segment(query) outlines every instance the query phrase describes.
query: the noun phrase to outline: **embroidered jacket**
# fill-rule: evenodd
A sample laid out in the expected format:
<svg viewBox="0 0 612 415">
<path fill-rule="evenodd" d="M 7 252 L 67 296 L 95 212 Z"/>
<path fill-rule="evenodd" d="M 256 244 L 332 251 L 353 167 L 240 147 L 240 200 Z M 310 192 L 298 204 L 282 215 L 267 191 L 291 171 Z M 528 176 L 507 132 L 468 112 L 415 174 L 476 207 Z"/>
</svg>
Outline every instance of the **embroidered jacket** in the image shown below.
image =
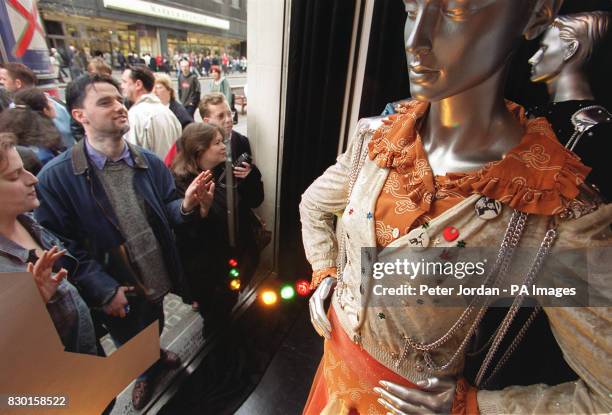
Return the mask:
<svg viewBox="0 0 612 415">
<path fill-rule="evenodd" d="M 347 261 L 343 274 L 343 287 L 331 301 L 343 330 L 379 362 L 412 382 L 433 376 L 460 375 L 463 368 L 463 355 L 444 370 L 434 371 L 425 363 L 423 353 L 405 347 L 407 336 L 418 343 L 430 343 L 442 337 L 460 317 L 466 307 L 434 307 L 435 297 L 428 295 L 406 297 L 401 304 L 386 304 L 374 301 L 372 291 L 375 281 L 369 274 L 362 278 L 362 247 L 376 247 L 379 231 L 376 222 L 377 205 L 394 163 L 401 158 L 401 152 L 374 151 L 386 131 L 405 128 L 410 132 L 407 117 L 417 118 L 412 112 L 398 116 L 381 129 L 379 120 L 362 120 L 347 152 L 306 190 L 300 205 L 305 251 L 316 275 L 319 270 L 333 274 L 338 250 L 334 220 L 336 215 L 341 214 L 339 234 L 345 231 Z M 590 287 L 604 296 L 608 303 L 612 296 L 605 278 L 611 271 L 605 252 L 612 244 L 612 205 L 595 206 L 579 188 L 588 170 L 574 156 L 553 140 L 541 141 L 554 136 L 545 123 L 539 122 L 527 129 L 521 144 L 501 161 L 490 163 L 475 174 L 468 175 L 458 184 L 471 187 L 471 194 L 428 221 L 427 238 L 438 247 L 455 247 L 458 241 L 447 242 L 442 233 L 449 226 L 460 228 L 462 242 L 469 247 L 499 247 L 514 209 L 530 214 L 519 247 L 535 254 L 549 227 L 551 217 L 558 218 L 558 237 L 550 254 L 554 256 L 568 249 L 586 250 L 587 269 L 581 261 L 565 263 L 564 275 L 583 277 L 587 274 Z M 612 343 L 609 324 L 612 314 L 607 307 L 545 308 L 554 334 L 568 363 L 580 376 L 581 380 L 551 387 L 540 385 L 507 388 L 501 391 L 478 391 L 478 402 L 481 413 L 558 413 L 561 408 L 570 412 L 608 413 L 612 408 L 610 371 Z M 448 362 L 459 347 L 474 319 L 474 312 L 448 341 L 431 353 L 433 361 Z M 363 163 L 347 204 L 348 184 L 354 145 L 363 135 L 369 144 L 370 157 Z M 484 220 L 475 213 L 475 206 L 483 194 L 504 204 L 500 214 L 492 220 Z M 410 246 L 412 237 L 404 232 L 416 228 L 407 226 L 397 238 L 386 245 L 372 261 L 393 261 L 395 253 L 394 247 Z M 529 271 L 533 258 L 514 258 L 508 274 L 519 281 Z M 544 180 L 528 183 L 530 176 L 518 178 L 516 168 L 530 165 L 535 170 L 555 171 Z M 440 254 L 437 250 L 426 249 L 412 255 L 415 262 Z M 554 272 L 545 264 L 538 277 Z M 408 166 L 404 173 L 413 173 L 416 169 Z M 421 203 L 431 202 L 425 194 Z"/>
</svg>

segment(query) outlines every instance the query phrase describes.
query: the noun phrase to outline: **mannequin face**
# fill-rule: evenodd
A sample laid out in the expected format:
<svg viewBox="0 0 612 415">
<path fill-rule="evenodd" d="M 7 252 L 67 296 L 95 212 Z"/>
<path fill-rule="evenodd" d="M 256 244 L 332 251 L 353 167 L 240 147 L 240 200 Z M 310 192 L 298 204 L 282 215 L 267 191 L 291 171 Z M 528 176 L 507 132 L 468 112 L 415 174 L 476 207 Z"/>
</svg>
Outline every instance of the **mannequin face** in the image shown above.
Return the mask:
<svg viewBox="0 0 612 415">
<path fill-rule="evenodd" d="M 502 69 L 527 23 L 527 10 L 530 0 L 404 0 L 407 13 L 404 35 L 412 97 L 425 101 L 437 101 L 466 91 L 480 84 Z"/>
<path fill-rule="evenodd" d="M 556 77 L 562 70 L 564 63 L 564 57 L 566 50 L 566 46 L 559 36 L 559 29 L 556 27 L 550 27 L 545 34 L 540 44 L 540 49 L 529 59 L 529 63 L 532 67 L 531 72 L 531 82 L 546 82 Z"/>
</svg>

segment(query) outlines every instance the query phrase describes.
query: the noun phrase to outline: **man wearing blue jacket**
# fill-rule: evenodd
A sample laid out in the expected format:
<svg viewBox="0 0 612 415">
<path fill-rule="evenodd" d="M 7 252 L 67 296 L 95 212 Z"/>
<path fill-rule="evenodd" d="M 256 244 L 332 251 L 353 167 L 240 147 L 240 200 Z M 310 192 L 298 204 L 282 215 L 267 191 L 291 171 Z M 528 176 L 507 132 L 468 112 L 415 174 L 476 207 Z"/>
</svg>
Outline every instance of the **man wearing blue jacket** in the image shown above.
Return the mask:
<svg viewBox="0 0 612 415">
<path fill-rule="evenodd" d="M 200 214 L 200 204 L 206 205 L 212 199 L 209 179 L 204 173 L 195 179 L 182 200 L 177 194 L 172 176 L 161 160 L 151 152 L 126 142 L 122 137 L 130 128 L 119 85 L 110 77 L 99 75 L 85 75 L 69 85 L 66 92 L 67 104 L 74 119 L 83 125 L 86 137 L 69 150 L 48 163 L 40 173 L 38 189 L 41 204 L 34 214 L 41 224 L 60 236 L 70 251 L 80 262 L 76 272 L 70 278 L 92 310 L 96 320 L 106 327 L 118 347 L 158 319 L 161 333 L 163 327 L 163 298 L 171 289 L 180 290 L 182 273 L 171 226 L 183 223 Z M 150 398 L 153 387 L 152 380 L 160 363 L 167 367 L 180 365 L 180 360 L 176 354 L 162 349 L 160 361 L 139 378 L 131 395 L 135 409 L 142 409 Z"/>
</svg>

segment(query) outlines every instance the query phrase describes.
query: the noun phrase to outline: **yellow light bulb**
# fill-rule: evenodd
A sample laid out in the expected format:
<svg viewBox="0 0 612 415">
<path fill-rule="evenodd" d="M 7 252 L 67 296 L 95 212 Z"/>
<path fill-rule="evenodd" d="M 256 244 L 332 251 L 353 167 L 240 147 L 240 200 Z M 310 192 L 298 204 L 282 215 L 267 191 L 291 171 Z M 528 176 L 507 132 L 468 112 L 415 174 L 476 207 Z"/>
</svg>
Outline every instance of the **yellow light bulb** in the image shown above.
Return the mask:
<svg viewBox="0 0 612 415">
<path fill-rule="evenodd" d="M 278 296 L 275 292 L 270 290 L 265 290 L 261 295 L 262 302 L 266 305 L 271 305 L 275 304 L 278 300 Z"/>
</svg>

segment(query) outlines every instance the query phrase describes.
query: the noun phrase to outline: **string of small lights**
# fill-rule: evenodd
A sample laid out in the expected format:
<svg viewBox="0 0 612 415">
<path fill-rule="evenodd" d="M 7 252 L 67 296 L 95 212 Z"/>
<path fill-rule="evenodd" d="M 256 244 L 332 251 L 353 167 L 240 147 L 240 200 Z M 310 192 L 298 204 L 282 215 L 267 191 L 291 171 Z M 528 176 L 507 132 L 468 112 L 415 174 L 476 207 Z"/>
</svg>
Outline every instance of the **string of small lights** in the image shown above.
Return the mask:
<svg viewBox="0 0 612 415">
<path fill-rule="evenodd" d="M 309 280 L 300 279 L 292 283 L 288 282 L 279 284 L 277 288 L 265 287 L 258 292 L 258 297 L 263 305 L 267 306 L 274 306 L 281 300 L 287 302 L 293 301 L 297 297 L 307 297 L 311 292 Z M 229 288 L 233 291 L 239 291 L 241 284 L 238 259 L 232 258 L 227 262 L 230 267 L 229 274 Z"/>
</svg>

